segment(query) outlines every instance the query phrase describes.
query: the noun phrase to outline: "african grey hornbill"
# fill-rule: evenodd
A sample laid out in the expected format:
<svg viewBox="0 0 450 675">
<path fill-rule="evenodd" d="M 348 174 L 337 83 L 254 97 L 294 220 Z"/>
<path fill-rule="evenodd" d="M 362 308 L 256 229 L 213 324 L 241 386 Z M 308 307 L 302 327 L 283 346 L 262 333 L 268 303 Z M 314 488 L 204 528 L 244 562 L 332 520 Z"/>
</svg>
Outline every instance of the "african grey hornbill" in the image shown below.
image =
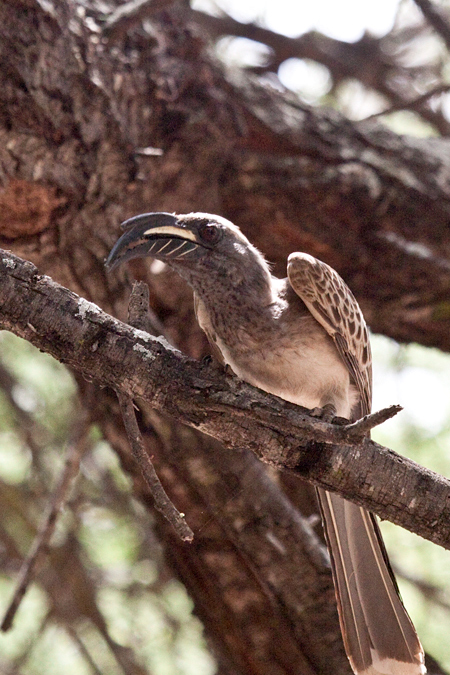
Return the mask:
<svg viewBox="0 0 450 675">
<path fill-rule="evenodd" d="M 266 391 L 307 408 L 321 408 L 332 414 L 354 420 L 370 412 L 372 381 L 370 343 L 363 315 L 352 293 L 336 272 L 326 264 L 304 253 L 292 253 L 288 260 L 288 279 L 273 277 L 264 258 L 235 225 L 221 217 L 199 213 L 183 215 L 151 213 L 137 216 L 124 223 L 125 232 L 111 251 L 106 264 L 110 269 L 131 258 L 150 256 L 165 262 L 190 284 L 194 291 L 196 315 L 214 350 L 238 377 Z M 319 489 L 318 493 L 331 560 L 344 645 L 353 670 L 359 675 L 422 675 L 425 671 L 422 647 L 399 595 L 375 518 L 371 513 L 337 495 Z"/>
</svg>

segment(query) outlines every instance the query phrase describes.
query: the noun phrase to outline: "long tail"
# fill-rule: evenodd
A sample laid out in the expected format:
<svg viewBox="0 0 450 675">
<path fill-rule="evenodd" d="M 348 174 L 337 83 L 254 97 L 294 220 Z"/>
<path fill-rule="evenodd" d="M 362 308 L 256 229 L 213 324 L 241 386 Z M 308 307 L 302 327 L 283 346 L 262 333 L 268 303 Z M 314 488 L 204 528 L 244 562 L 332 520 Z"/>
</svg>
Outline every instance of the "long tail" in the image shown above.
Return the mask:
<svg viewBox="0 0 450 675">
<path fill-rule="evenodd" d="M 323 517 L 326 537 L 330 553 L 342 632 L 345 646 L 353 671 L 358 675 L 422 675 L 426 672 L 422 647 L 409 617 L 403 605 L 389 564 L 379 528 L 373 514 L 337 495 L 318 489 L 318 495 Z"/>
</svg>

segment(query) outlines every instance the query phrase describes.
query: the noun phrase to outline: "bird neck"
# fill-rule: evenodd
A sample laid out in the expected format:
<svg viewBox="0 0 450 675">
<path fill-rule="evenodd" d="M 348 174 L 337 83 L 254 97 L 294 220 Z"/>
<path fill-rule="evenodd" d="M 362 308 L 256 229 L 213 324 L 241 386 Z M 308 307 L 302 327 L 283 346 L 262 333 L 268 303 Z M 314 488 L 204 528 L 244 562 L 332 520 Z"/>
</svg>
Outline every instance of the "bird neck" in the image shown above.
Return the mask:
<svg viewBox="0 0 450 675">
<path fill-rule="evenodd" d="M 195 291 L 208 307 L 214 304 L 218 304 L 242 308 L 248 307 L 255 311 L 268 305 L 273 301 L 273 279 L 267 266 L 263 264 L 238 269 L 232 266 L 225 268 L 214 274 L 202 275 L 198 280 L 194 279 L 192 285 Z"/>
<path fill-rule="evenodd" d="M 200 325 L 210 337 L 215 336 L 232 348 L 236 346 L 244 349 L 266 334 L 271 331 L 274 320 L 274 310 L 278 302 L 276 283 L 280 281 L 272 277 L 268 274 L 248 277 L 245 283 L 236 283 L 236 278 L 215 279 L 213 284 L 207 282 L 194 286 L 195 293 L 199 301 L 197 313 Z"/>
</svg>

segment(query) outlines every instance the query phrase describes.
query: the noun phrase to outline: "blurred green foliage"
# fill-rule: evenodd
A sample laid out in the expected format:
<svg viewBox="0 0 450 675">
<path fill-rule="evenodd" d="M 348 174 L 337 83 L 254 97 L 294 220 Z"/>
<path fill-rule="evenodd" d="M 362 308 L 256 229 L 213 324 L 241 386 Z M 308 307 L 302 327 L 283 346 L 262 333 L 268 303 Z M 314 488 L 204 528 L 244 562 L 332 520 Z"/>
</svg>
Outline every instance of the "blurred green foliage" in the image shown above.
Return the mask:
<svg viewBox="0 0 450 675">
<path fill-rule="evenodd" d="M 22 602 L 11 631 L 0 635 L 0 671 L 32 675 L 59 675 L 68 672 L 79 675 L 136 673 L 160 675 L 213 675 L 216 667 L 206 647 L 199 621 L 193 615 L 193 605 L 181 584 L 170 577 L 152 531 L 150 515 L 133 499 L 130 479 L 122 473 L 117 457 L 94 426 L 90 431 L 90 443 L 68 505 L 59 518 L 50 555 Z M 77 412 L 76 385 L 66 368 L 14 336 L 0 332 L 0 359 L 15 379 L 9 395 L 0 392 L 0 600 L 3 613 L 11 596 L 21 560 L 27 554 L 64 463 L 67 445 Z M 405 411 L 376 430 L 373 436 L 381 443 L 445 475 L 450 475 L 450 455 L 446 451 L 450 441 L 450 400 L 444 395 L 450 381 L 450 356 L 414 345 L 404 347 L 379 336 L 373 336 L 375 397 L 375 409 L 395 402 L 404 405 Z M 398 574 L 402 594 L 426 649 L 450 670 L 450 553 L 388 523 L 382 524 L 390 556 Z M 65 560 L 68 572 L 54 573 L 55 562 Z M 30 437 L 36 447 L 30 449 Z"/>
<path fill-rule="evenodd" d="M 89 448 L 82 459 L 80 471 L 66 508 L 59 518 L 50 553 L 22 602 L 11 630 L 0 635 L 0 672 L 33 675 L 94 674 L 213 675 L 215 664 L 206 647 L 200 622 L 193 616 L 193 605 L 183 586 L 172 578 L 164 566 L 161 552 L 152 534 L 152 522 L 148 513 L 132 496 L 130 479 L 122 472 L 117 458 L 94 426 L 90 431 Z M 0 336 L 0 361 L 14 379 L 0 393 L 0 614 L 4 613 L 11 597 L 23 557 L 27 555 L 64 464 L 68 441 L 78 414 L 75 382 L 65 367 L 13 335 L 3 332 Z"/>
<path fill-rule="evenodd" d="M 405 407 L 404 411 L 375 430 L 372 435 L 376 441 L 445 476 L 450 476 L 450 399 L 448 395 L 450 387 L 450 356 L 434 349 L 428 349 L 415 344 L 402 346 L 382 336 L 375 336 L 372 341 L 374 356 L 374 410 L 396 402 Z M 402 596 L 426 650 L 440 662 L 444 669 L 450 670 L 450 564 L 450 552 L 388 522 L 383 522 L 382 528 L 389 554 L 397 575 Z M 412 582 L 415 578 L 421 583 L 422 591 Z"/>
</svg>

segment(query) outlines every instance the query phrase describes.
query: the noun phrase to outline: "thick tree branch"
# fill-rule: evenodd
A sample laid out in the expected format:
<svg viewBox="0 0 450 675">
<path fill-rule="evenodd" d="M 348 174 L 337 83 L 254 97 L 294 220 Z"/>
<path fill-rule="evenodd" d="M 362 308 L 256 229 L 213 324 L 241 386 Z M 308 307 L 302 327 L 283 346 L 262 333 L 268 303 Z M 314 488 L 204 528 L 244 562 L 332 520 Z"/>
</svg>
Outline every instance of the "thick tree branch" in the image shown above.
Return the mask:
<svg viewBox="0 0 450 675">
<path fill-rule="evenodd" d="M 450 351 L 450 323 L 448 303 L 450 284 L 449 250 L 447 232 L 449 217 L 450 144 L 447 139 L 414 139 L 400 136 L 372 121 L 353 125 L 336 111 L 312 108 L 254 78 L 226 78 L 204 49 L 197 30 L 189 28 L 177 5 L 150 19 L 157 44 L 139 31 L 128 31 L 124 45 L 119 41 L 105 59 L 103 41 L 89 42 L 83 22 L 75 13 L 67 23 L 62 3 L 55 4 L 55 17 L 36 2 L 20 13 L 13 2 L 0 4 L 0 105 L 4 119 L 1 131 L 0 162 L 4 170 L 0 215 L 1 244 L 38 263 L 41 269 L 107 309 L 124 302 L 124 284 L 106 280 L 100 261 L 114 241 L 116 223 L 152 205 L 158 210 L 218 212 L 236 222 L 284 275 L 287 253 L 302 249 L 330 263 L 348 281 L 373 329 L 403 342 L 413 341 Z M 175 281 L 170 294 L 159 292 L 157 279 L 152 279 L 152 305 L 159 311 L 184 309 L 184 294 Z M 185 351 L 194 353 L 192 332 L 184 314 L 172 335 Z M 161 156 L 141 156 L 135 150 L 151 146 L 161 148 Z M 33 57 L 36 49 L 47 56 L 39 61 Z M 371 52 L 369 66 L 377 62 Z M 17 44 L 30 46 L 17 51 Z"/>
<path fill-rule="evenodd" d="M 321 664 L 343 674 L 348 672 L 348 665 L 339 633 L 334 633 L 337 622 L 328 556 L 323 544 L 308 519 L 301 515 L 295 495 L 291 495 L 292 501 L 280 490 L 278 481 L 273 482 L 262 464 L 249 452 L 234 453 L 230 462 L 230 452 L 211 438 L 175 422 L 170 422 L 170 444 L 167 443 L 167 420 L 140 400 L 141 426 L 145 431 L 146 449 L 157 461 L 161 456 L 157 448 L 149 443 L 149 435 L 155 435 L 162 441 L 164 461 L 157 466 L 167 482 L 167 462 L 176 469 L 176 482 L 183 485 L 182 493 L 170 480 L 171 493 L 187 514 L 196 534 L 189 551 L 168 531 L 166 518 L 162 524 L 170 543 L 169 550 L 174 568 L 178 570 L 186 586 L 196 598 L 208 597 L 209 612 L 202 600 L 197 601 L 198 611 L 206 626 L 220 637 L 217 642 L 223 655 L 224 644 L 233 643 L 233 672 L 240 671 L 244 666 L 238 664 L 248 651 L 248 641 L 252 641 L 252 627 L 242 631 L 242 592 L 253 597 L 251 605 L 245 608 L 247 626 L 259 624 L 257 616 L 272 626 L 271 637 L 259 646 L 257 658 L 264 674 L 289 651 L 296 670 L 304 675 L 314 675 L 313 662 L 321 673 Z M 135 281 L 128 305 L 128 324 L 156 336 L 167 337 L 164 328 L 149 311 L 149 287 L 144 283 Z M 230 554 L 233 568 L 239 568 L 239 598 L 221 614 L 214 599 L 230 582 Z M 308 484 L 294 479 L 296 494 L 301 493 L 307 502 Z M 230 610 L 238 617 L 241 628 L 234 635 L 230 628 Z M 224 563 L 224 575 L 217 576 L 218 568 Z M 300 609 L 306 606 L 310 607 L 307 618 Z M 237 644 L 243 644 L 243 653 L 236 649 Z M 287 579 L 296 580 L 292 586 L 286 583 Z M 186 487 L 190 493 L 186 505 Z M 273 651 L 273 641 L 277 643 L 277 651 Z M 283 550 L 282 565 L 278 554 Z M 275 535 L 277 548 L 272 547 Z M 213 558 L 207 553 L 214 551 Z"/>
<path fill-rule="evenodd" d="M 347 440 L 346 427 L 331 425 L 310 417 L 306 410 L 264 393 L 243 382 L 187 357 L 171 347 L 162 338 L 156 338 L 124 324 L 104 313 L 96 306 L 38 273 L 33 265 L 3 251 L 0 260 L 0 326 L 15 333 L 100 384 L 146 400 L 157 410 L 165 412 L 182 422 L 214 437 L 231 449 L 247 447 L 263 461 L 281 469 L 287 469 L 328 490 L 333 490 L 390 520 L 446 548 L 450 548 L 450 481 L 367 439 L 355 445 Z"/>
<path fill-rule="evenodd" d="M 348 43 L 311 31 L 294 38 L 279 34 L 253 23 L 242 23 L 227 15 L 215 16 L 196 10 L 190 10 L 189 17 L 216 39 L 226 36 L 244 37 L 265 44 L 272 51 L 264 65 L 252 69 L 254 73 L 277 72 L 280 65 L 289 58 L 308 59 L 321 63 L 329 70 L 335 86 L 347 79 L 355 78 L 368 88 L 379 92 L 390 104 L 387 110 L 381 114 L 403 109 L 411 109 L 418 113 L 429 123 L 435 126 L 442 135 L 448 135 L 450 129 L 448 121 L 440 110 L 433 110 L 427 105 L 428 99 L 437 92 L 432 92 L 421 97 L 416 97 L 414 79 L 390 44 L 389 36 L 378 38 L 366 33 L 356 42 Z M 390 40 L 395 43 L 399 38 L 393 35 Z M 424 2 L 429 0 L 418 0 Z"/>
</svg>

